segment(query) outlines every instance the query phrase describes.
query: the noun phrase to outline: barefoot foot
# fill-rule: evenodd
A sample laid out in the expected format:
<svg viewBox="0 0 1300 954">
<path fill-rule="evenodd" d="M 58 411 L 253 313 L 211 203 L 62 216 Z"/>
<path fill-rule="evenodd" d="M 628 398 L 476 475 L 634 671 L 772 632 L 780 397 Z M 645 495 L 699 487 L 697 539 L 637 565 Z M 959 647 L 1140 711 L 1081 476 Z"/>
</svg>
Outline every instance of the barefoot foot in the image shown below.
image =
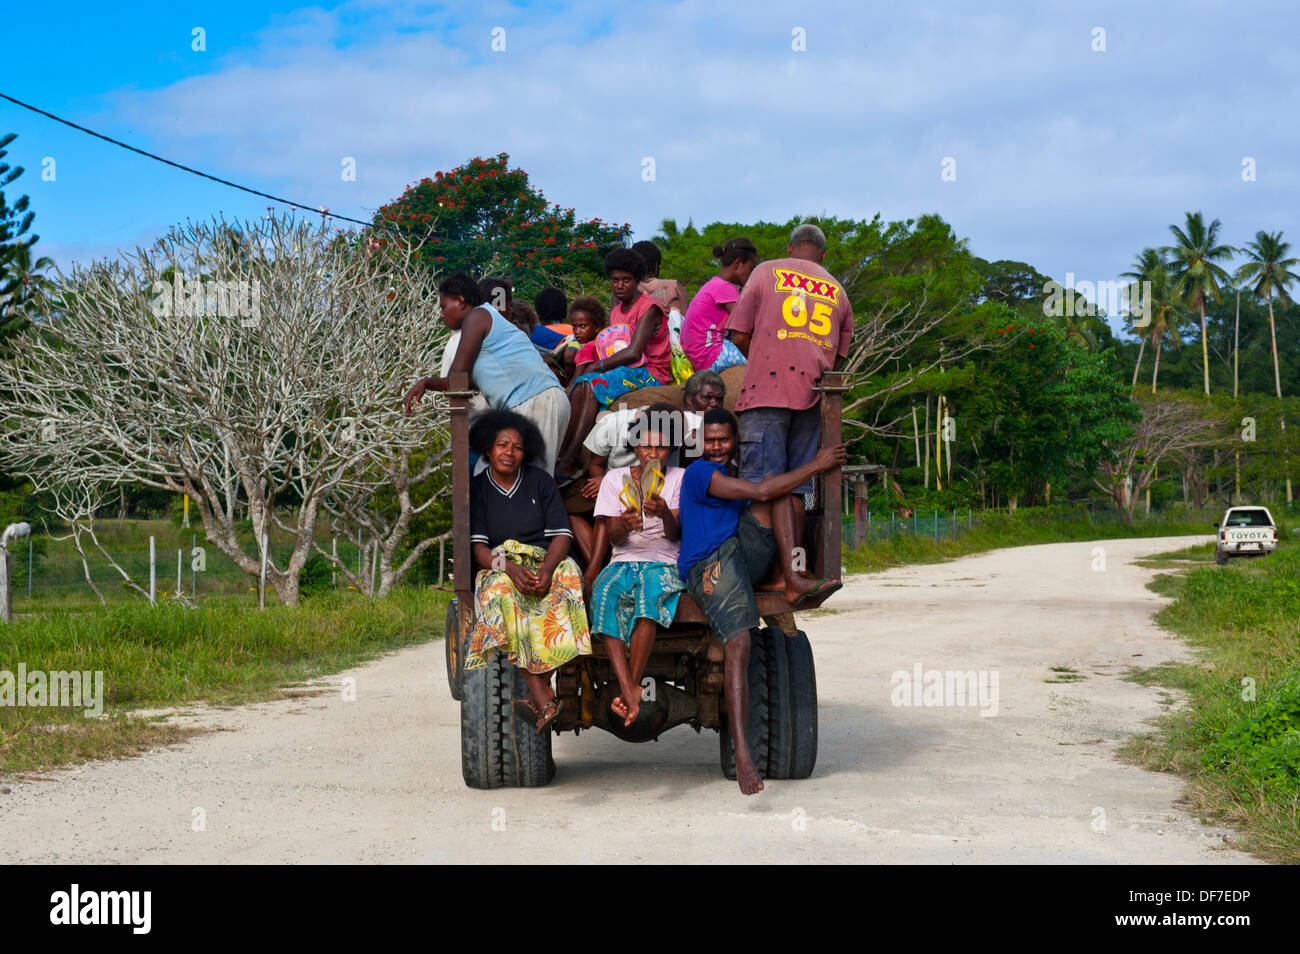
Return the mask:
<svg viewBox="0 0 1300 954">
<path fill-rule="evenodd" d="M 764 789 L 764 785 L 752 763 L 747 760 L 743 762 L 738 758 L 736 764 L 737 782 L 743 795 L 753 795 Z"/>
<path fill-rule="evenodd" d="M 617 715 L 623 718 L 625 727 L 631 725 L 639 715 L 640 692 L 636 691 L 629 694 L 624 694 L 616 698 L 611 705 L 611 709 Z M 631 703 L 623 702 L 624 698 L 632 699 Z"/>
<path fill-rule="evenodd" d="M 619 696 L 615 697 L 611 704 L 610 708 L 616 715 L 624 720 L 624 725 L 629 727 L 639 714 L 639 708 L 642 697 L 642 691 L 640 685 L 630 689 L 622 688 Z"/>
</svg>

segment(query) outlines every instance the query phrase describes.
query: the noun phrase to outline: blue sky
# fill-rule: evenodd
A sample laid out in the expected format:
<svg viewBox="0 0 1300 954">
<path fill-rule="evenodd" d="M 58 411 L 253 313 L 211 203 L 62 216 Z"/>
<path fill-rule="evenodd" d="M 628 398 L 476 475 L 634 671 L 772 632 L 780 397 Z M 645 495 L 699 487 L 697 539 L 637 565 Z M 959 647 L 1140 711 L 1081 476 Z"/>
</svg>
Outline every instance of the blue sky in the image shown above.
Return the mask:
<svg viewBox="0 0 1300 954">
<path fill-rule="evenodd" d="M 477 156 L 507 151 L 549 198 L 586 216 L 631 223 L 638 238 L 653 235 L 660 222 L 783 220 L 801 213 L 896 219 L 937 211 L 985 259 L 1019 259 L 1058 279 L 1110 280 L 1126 269 L 1144 245 L 1161 245 L 1187 209 L 1222 219 L 1224 241 L 1241 246 L 1259 229 L 1282 230 L 1300 248 L 1300 134 L 1292 118 L 1300 72 L 1293 45 L 1300 15 L 1291 3 L 741 3 L 406 4 L 359 1 L 317 5 L 231 0 L 222 4 L 29 5 L 5 13 L 7 43 L 0 91 L 151 151 L 253 187 L 362 218 L 420 178 Z M 28 169 L 17 185 L 32 198 L 41 251 L 63 265 L 148 243 L 170 224 L 213 216 L 264 216 L 266 202 L 144 159 L 0 101 L 0 130 L 17 132 L 8 160 Z M 344 156 L 356 159 L 356 182 L 340 177 Z M 944 158 L 955 159 L 956 181 L 941 179 Z M 490 49 L 496 27 L 505 29 L 505 51 Z M 194 28 L 205 30 L 206 51 L 192 50 Z M 55 181 L 40 179 L 45 158 L 55 160 Z M 1256 181 L 1242 181 L 1242 162 L 1253 158 Z M 644 158 L 655 159 L 655 180 L 641 178 Z M 1105 51 L 1095 51 L 1097 27 L 1104 30 Z M 800 29 L 807 49 L 792 49 Z"/>
</svg>

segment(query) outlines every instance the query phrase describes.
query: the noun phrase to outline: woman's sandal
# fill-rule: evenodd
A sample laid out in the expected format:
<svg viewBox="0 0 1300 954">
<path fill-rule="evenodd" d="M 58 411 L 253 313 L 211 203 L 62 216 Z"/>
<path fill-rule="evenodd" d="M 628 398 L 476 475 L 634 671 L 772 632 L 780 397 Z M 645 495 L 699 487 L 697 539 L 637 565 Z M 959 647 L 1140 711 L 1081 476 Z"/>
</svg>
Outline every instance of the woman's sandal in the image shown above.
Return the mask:
<svg viewBox="0 0 1300 954">
<path fill-rule="evenodd" d="M 541 711 L 528 699 L 518 699 L 514 701 L 514 710 L 517 717 L 527 722 L 535 725 L 537 721 L 541 716 Z"/>
<path fill-rule="evenodd" d="M 540 713 L 536 723 L 537 732 L 540 736 L 546 728 L 559 714 L 562 710 L 564 705 L 564 701 L 553 697 L 543 708 Z"/>
</svg>

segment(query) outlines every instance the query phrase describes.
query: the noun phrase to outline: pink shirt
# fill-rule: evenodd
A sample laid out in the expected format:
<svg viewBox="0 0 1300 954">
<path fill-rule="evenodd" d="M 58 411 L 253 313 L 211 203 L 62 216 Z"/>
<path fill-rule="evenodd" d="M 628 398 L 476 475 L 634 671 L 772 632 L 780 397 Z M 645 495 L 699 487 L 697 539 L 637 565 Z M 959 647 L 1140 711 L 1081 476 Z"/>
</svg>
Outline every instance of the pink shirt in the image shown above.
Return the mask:
<svg viewBox="0 0 1300 954">
<path fill-rule="evenodd" d="M 596 350 L 596 342 L 593 338 L 593 340 L 582 345 L 578 348 L 575 357 L 575 366 L 579 366 L 597 361 Z"/>
<path fill-rule="evenodd" d="M 842 285 L 819 264 L 804 259 L 784 258 L 761 263 L 751 274 L 726 326 L 730 331 L 751 334 L 748 362 L 735 410 L 739 412 L 754 407 L 772 407 L 799 410 L 815 407 L 821 395 L 814 389 L 822 374 L 833 367 L 837 355 L 848 356 L 853 330 L 853 312 Z"/>
<path fill-rule="evenodd" d="M 668 541 L 664 535 L 662 518 L 643 516 L 643 530 L 630 532 L 622 544 L 613 544 L 611 561 L 676 563 L 680 549 L 680 541 Z M 595 517 L 620 517 L 625 509 L 619 497 L 624 477 L 630 474 L 631 467 L 609 469 L 602 481 L 594 510 Z M 659 494 L 673 510 L 679 510 L 682 479 L 685 472 L 683 468 L 669 467 L 665 473 L 665 484 Z"/>
<path fill-rule="evenodd" d="M 725 328 L 729 313 L 723 306 L 737 301 L 740 293 L 736 285 L 715 275 L 707 281 L 691 301 L 685 315 L 681 333 L 682 348 L 696 370 L 709 369 L 717 359 L 725 338 Z"/>
<path fill-rule="evenodd" d="M 643 352 L 647 368 L 653 376 L 663 383 L 670 383 L 672 379 L 670 367 L 671 359 L 671 343 L 667 321 L 665 317 L 660 319 L 658 332 L 652 336 L 646 345 Z M 620 301 L 612 308 L 609 317 L 609 325 L 624 324 L 630 325 L 634 332 L 641 317 L 652 308 L 662 309 L 658 301 L 642 291 L 639 297 L 626 311 Z"/>
</svg>

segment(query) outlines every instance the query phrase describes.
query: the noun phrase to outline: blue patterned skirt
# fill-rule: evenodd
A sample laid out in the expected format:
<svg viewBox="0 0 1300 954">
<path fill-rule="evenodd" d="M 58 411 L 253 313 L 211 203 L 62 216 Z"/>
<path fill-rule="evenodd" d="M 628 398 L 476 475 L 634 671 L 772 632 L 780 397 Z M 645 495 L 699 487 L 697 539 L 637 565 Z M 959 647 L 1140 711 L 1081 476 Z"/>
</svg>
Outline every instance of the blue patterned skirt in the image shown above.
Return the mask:
<svg viewBox="0 0 1300 954">
<path fill-rule="evenodd" d="M 607 565 L 598 576 L 592 589 L 591 608 L 591 632 L 611 636 L 628 643 L 636 619 L 649 618 L 662 627 L 670 626 L 675 615 L 679 598 L 685 587 L 674 563 L 618 561 Z"/>
</svg>

